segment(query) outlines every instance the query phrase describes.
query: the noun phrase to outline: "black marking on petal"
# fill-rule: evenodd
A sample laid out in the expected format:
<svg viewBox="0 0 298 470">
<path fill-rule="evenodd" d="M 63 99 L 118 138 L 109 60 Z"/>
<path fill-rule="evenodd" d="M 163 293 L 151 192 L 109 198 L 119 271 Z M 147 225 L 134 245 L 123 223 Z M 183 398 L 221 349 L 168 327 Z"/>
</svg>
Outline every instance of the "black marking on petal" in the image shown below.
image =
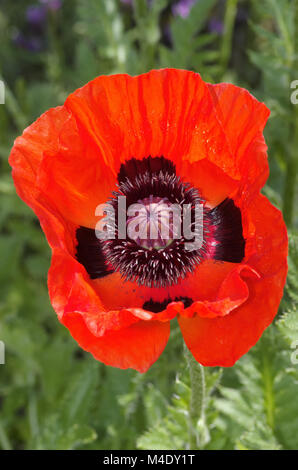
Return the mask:
<svg viewBox="0 0 298 470">
<path fill-rule="evenodd" d="M 185 308 L 187 308 L 191 305 L 192 305 L 193 301 L 191 298 L 185 297 L 177 297 L 173 300 L 170 298 L 167 299 L 162 302 L 158 302 L 154 301 L 151 299 L 143 304 L 143 309 L 154 313 L 158 313 L 166 309 L 167 305 L 172 302 L 175 301 L 175 302 L 179 302 L 179 301 L 183 302 Z"/>
<path fill-rule="evenodd" d="M 118 175 L 118 180 L 119 184 L 123 183 L 126 179 L 133 180 L 138 176 L 143 174 L 147 172 L 150 174 L 162 172 L 170 174 L 176 174 L 176 170 L 175 166 L 173 162 L 163 157 L 152 157 L 151 156 L 138 160 L 135 158 L 131 158 L 121 165 Z"/>
<path fill-rule="evenodd" d="M 218 260 L 229 262 L 238 263 L 242 261 L 245 255 L 245 240 L 243 236 L 242 218 L 240 209 L 237 207 L 232 199 L 226 198 L 223 202 L 209 212 L 211 225 L 215 229 L 214 234 L 214 239 L 216 243 L 212 258 Z"/>
<path fill-rule="evenodd" d="M 96 230 L 84 227 L 79 227 L 76 232 L 76 236 L 78 243 L 76 249 L 76 258 L 85 268 L 89 275 L 91 279 L 101 278 L 110 274 L 114 271 L 109 268 L 106 262 L 104 254 L 100 240 L 96 237 L 95 231 Z"/>
</svg>

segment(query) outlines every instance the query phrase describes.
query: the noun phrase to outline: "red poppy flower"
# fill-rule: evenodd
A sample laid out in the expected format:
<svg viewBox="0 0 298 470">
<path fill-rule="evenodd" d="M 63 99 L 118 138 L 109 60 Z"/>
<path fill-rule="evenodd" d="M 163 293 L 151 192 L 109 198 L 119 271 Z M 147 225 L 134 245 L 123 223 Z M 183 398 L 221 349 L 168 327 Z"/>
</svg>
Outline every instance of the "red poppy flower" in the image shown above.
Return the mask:
<svg viewBox="0 0 298 470">
<path fill-rule="evenodd" d="M 229 84 L 210 85 L 204 82 L 197 73 L 172 69 L 152 71 L 134 78 L 127 75 L 100 76 L 69 96 L 64 105 L 47 111 L 16 140 L 9 158 L 18 195 L 36 212 L 52 250 L 52 261 L 48 278 L 50 299 L 59 318 L 82 348 L 92 353 L 94 357 L 108 365 L 145 371 L 156 361 L 166 345 L 170 332 L 170 320 L 177 316 L 184 340 L 197 361 L 206 366 L 231 366 L 256 343 L 277 312 L 287 272 L 287 234 L 281 213 L 259 192 L 268 177 L 266 147 L 262 132 L 270 111 L 245 90 Z M 97 206 L 108 201 L 117 210 L 117 195 L 125 196 L 130 203 L 140 202 L 146 207 L 138 222 L 147 225 L 145 212 L 153 207 L 160 215 L 160 204 L 188 204 L 192 211 L 198 201 L 203 208 L 203 246 L 188 252 L 182 239 L 175 239 L 172 232 L 166 241 L 161 237 L 156 240 L 135 238 L 99 240 L 94 229 L 99 219 L 96 213 Z M 133 214 L 129 220 L 136 223 Z"/>
</svg>

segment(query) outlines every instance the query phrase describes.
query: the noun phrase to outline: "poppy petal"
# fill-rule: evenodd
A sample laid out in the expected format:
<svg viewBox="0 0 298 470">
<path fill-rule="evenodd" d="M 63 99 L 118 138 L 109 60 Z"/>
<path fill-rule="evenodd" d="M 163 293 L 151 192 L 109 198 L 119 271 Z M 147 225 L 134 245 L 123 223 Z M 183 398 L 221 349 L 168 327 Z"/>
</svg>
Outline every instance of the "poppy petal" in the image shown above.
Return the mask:
<svg viewBox="0 0 298 470">
<path fill-rule="evenodd" d="M 143 315 L 134 309 L 126 310 L 106 311 L 101 301 L 93 287 L 84 268 L 74 257 L 75 247 L 73 236 L 76 229 L 75 225 L 66 221 L 46 208 L 44 201 L 40 202 L 34 201 L 33 209 L 37 215 L 53 251 L 51 265 L 48 277 L 48 285 L 51 302 L 61 323 L 65 325 L 73 336 L 84 349 L 90 352 L 99 360 L 109 365 L 122 368 L 133 368 L 144 373 L 158 357 L 167 343 L 170 332 L 170 326 L 169 321 L 150 321 L 154 316 Z M 143 322 L 141 318 L 148 318 Z"/>
<path fill-rule="evenodd" d="M 198 188 L 203 198 L 206 200 L 207 206 L 212 208 L 218 205 L 229 196 L 235 192 L 239 185 L 239 181 L 229 176 L 218 166 L 207 159 L 204 159 L 196 162 L 183 161 L 180 168 L 180 174 L 183 179 L 194 187 Z"/>
<path fill-rule="evenodd" d="M 236 308 L 243 304 L 248 299 L 249 293 L 248 285 L 242 277 L 260 278 L 257 272 L 247 265 L 237 265 L 233 270 L 232 269 L 223 281 L 219 289 L 215 300 L 211 301 L 196 301 L 187 309 L 182 314 L 183 317 L 192 317 L 194 314 L 204 318 L 209 318 L 222 317 L 227 315 Z"/>
<path fill-rule="evenodd" d="M 246 182 L 246 190 L 250 192 L 258 191 L 265 183 L 268 177 L 269 169 L 267 158 L 267 147 L 262 133 L 270 112 L 266 106 L 257 100 L 245 89 L 229 84 L 208 85 L 210 93 L 213 99 L 213 109 L 217 118 L 218 124 L 223 130 L 226 142 L 233 157 L 234 174 L 226 171 L 226 153 L 220 154 L 221 158 L 214 160 L 209 157 L 198 162 L 184 161 L 180 171 L 188 182 L 200 189 L 209 206 L 214 207 L 232 194 L 238 186 L 239 174 L 241 175 L 241 180 Z"/>
<path fill-rule="evenodd" d="M 170 326 L 169 322 L 164 323 L 153 321 L 148 322 L 142 321 L 136 323 L 128 328 L 124 328 L 120 330 L 107 332 L 103 337 L 97 337 L 93 335 L 86 325 L 82 317 L 77 312 L 64 318 L 63 323 L 69 330 L 73 337 L 83 349 L 90 352 L 98 360 L 107 365 L 123 369 L 132 368 L 142 373 L 146 372 L 151 365 L 157 360 L 167 343 L 170 332 Z"/>
<path fill-rule="evenodd" d="M 95 210 L 98 204 L 105 203 L 111 191 L 112 186 L 110 169 L 104 165 L 98 157 L 98 151 L 80 135 L 77 125 L 74 119 L 65 107 L 57 107 L 46 112 L 40 118 L 24 131 L 23 135 L 17 138 L 11 153 L 9 161 L 13 169 L 13 177 L 18 194 L 26 203 L 32 207 L 35 200 L 44 200 L 62 214 L 64 218 L 80 225 L 94 227 L 99 218 L 95 216 Z"/>
<path fill-rule="evenodd" d="M 256 191 L 263 187 L 269 175 L 269 169 L 267 155 L 267 147 L 263 135 L 264 128 L 270 113 L 270 111 L 265 104 L 260 102 L 255 98 L 246 90 L 231 84 L 223 83 L 208 86 L 214 101 L 214 105 L 217 117 L 224 131 L 230 149 L 235 159 L 235 164 L 240 170 L 242 177 L 250 191 Z"/>
<path fill-rule="evenodd" d="M 264 330 L 273 320 L 277 312 L 282 295 L 287 272 L 287 237 L 286 228 L 280 212 L 263 196 L 259 195 L 246 208 L 246 225 L 245 232 L 248 239 L 249 250 L 248 248 L 246 263 L 253 271 L 258 273 L 259 277 L 250 277 L 245 279 L 248 289 L 249 295 L 246 295 L 246 289 L 239 279 L 232 279 L 237 273 L 233 273 L 226 280 L 221 293 L 226 296 L 226 300 L 228 307 L 226 316 L 212 316 L 212 311 L 219 312 L 217 303 L 213 307 L 210 303 L 191 318 L 179 316 L 179 323 L 186 344 L 198 362 L 206 366 L 231 366 L 257 342 Z M 238 307 L 230 309 L 231 304 L 237 297 L 237 292 L 244 294 Z M 239 267 L 239 274 L 243 268 Z"/>
<path fill-rule="evenodd" d="M 239 170 L 235 168 L 233 157 L 228 147 L 223 129 L 216 116 L 213 99 L 207 85 L 201 78 L 199 74 L 183 70 L 165 69 L 151 71 L 137 77 L 131 77 L 127 75 L 100 76 L 69 96 L 65 105 L 75 118 L 80 129 L 94 141 L 100 153 L 108 165 L 119 171 L 121 163 L 131 158 L 142 159 L 149 155 L 166 157 L 175 163 L 178 171 L 183 161 L 195 162 L 206 158 L 214 163 L 225 162 L 225 171 L 239 177 Z"/>
<path fill-rule="evenodd" d="M 168 320 L 158 321 L 152 321 L 153 315 L 139 309 L 106 311 L 88 279 L 84 268 L 70 255 L 60 248 L 55 247 L 53 251 L 51 267 L 49 272 L 48 281 L 49 292 L 52 304 L 57 313 L 60 322 L 66 326 L 82 348 L 93 354 L 95 358 L 111 366 L 122 368 L 131 368 L 144 372 L 156 361 L 166 345 L 170 334 L 170 325 Z M 48 232 L 49 228 L 44 227 L 44 231 Z"/>
</svg>

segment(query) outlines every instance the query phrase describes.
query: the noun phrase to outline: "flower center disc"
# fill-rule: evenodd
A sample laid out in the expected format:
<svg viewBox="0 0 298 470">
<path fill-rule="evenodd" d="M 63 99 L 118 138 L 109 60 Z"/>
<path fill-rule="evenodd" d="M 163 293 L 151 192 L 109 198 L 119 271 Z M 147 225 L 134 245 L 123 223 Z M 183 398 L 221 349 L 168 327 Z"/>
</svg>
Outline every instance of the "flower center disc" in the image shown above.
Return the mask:
<svg viewBox="0 0 298 470">
<path fill-rule="evenodd" d="M 161 250 L 171 245 L 174 240 L 177 236 L 179 227 L 177 225 L 181 222 L 179 214 L 175 213 L 175 209 L 174 205 L 170 203 L 168 199 L 151 195 L 143 200 L 139 200 L 137 204 L 133 204 L 129 209 L 127 223 L 127 229 L 128 237 L 136 242 L 140 246 L 148 250 Z"/>
</svg>

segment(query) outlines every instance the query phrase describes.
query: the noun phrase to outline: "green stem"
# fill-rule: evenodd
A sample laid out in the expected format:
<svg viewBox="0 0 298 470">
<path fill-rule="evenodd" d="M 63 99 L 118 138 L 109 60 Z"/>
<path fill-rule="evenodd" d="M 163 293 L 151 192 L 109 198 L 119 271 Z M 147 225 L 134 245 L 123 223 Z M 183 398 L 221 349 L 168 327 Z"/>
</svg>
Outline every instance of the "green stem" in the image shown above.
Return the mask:
<svg viewBox="0 0 298 470">
<path fill-rule="evenodd" d="M 4 450 L 12 450 L 12 448 L 8 437 L 1 423 L 0 424 L 0 445 L 3 451 Z"/>
<path fill-rule="evenodd" d="M 228 65 L 231 56 L 232 48 L 232 44 L 234 28 L 237 9 L 238 0 L 227 0 L 225 13 L 224 20 L 224 32 L 221 49 L 220 56 L 220 60 L 223 74 L 224 73 Z"/>
<path fill-rule="evenodd" d="M 185 351 L 190 373 L 190 380 L 191 392 L 189 408 L 189 449 L 195 449 L 200 448 L 204 442 L 205 426 L 204 418 L 205 398 L 205 375 L 203 366 L 198 363 L 186 347 L 185 346 Z"/>
<path fill-rule="evenodd" d="M 286 53 L 287 59 L 286 57 L 287 65 L 290 67 L 294 52 L 294 44 L 290 34 L 289 29 L 286 23 L 285 18 L 285 14 L 283 8 L 277 0 L 271 0 L 270 4 L 273 12 L 274 18 L 276 18 L 277 24 L 281 35 L 285 45 Z"/>
<path fill-rule="evenodd" d="M 297 178 L 298 156 L 298 106 L 296 103 L 293 107 L 293 119 L 292 132 L 293 136 L 287 157 L 287 161 L 286 172 L 283 195 L 283 212 L 285 221 L 288 227 L 292 227 L 294 216 L 294 207 L 296 184 Z M 295 14 L 295 48 L 298 47 L 298 5 L 296 5 Z M 289 58 L 291 64 L 291 68 L 293 72 L 297 70 L 298 62 L 297 57 L 292 54 Z M 291 81 L 297 78 L 294 73 L 290 79 Z"/>
<path fill-rule="evenodd" d="M 33 440 L 36 439 L 39 434 L 38 412 L 37 407 L 37 402 L 35 394 L 32 390 L 31 395 L 29 400 L 28 415 L 30 425 L 31 435 Z"/>
<path fill-rule="evenodd" d="M 293 222 L 294 208 L 294 203 L 295 193 L 297 174 L 297 157 L 293 153 L 288 156 L 286 172 L 284 191 L 283 204 L 283 210 L 284 218 L 286 223 L 289 228 L 291 227 Z M 298 139 L 293 140 L 295 141 L 298 146 Z"/>
<path fill-rule="evenodd" d="M 270 365 L 270 360 L 266 354 L 263 359 L 263 371 L 264 391 L 264 395 L 266 414 L 267 422 L 270 427 L 274 432 L 274 428 L 275 422 L 274 424 L 275 414 L 274 389 L 274 382 L 272 372 Z"/>
</svg>

